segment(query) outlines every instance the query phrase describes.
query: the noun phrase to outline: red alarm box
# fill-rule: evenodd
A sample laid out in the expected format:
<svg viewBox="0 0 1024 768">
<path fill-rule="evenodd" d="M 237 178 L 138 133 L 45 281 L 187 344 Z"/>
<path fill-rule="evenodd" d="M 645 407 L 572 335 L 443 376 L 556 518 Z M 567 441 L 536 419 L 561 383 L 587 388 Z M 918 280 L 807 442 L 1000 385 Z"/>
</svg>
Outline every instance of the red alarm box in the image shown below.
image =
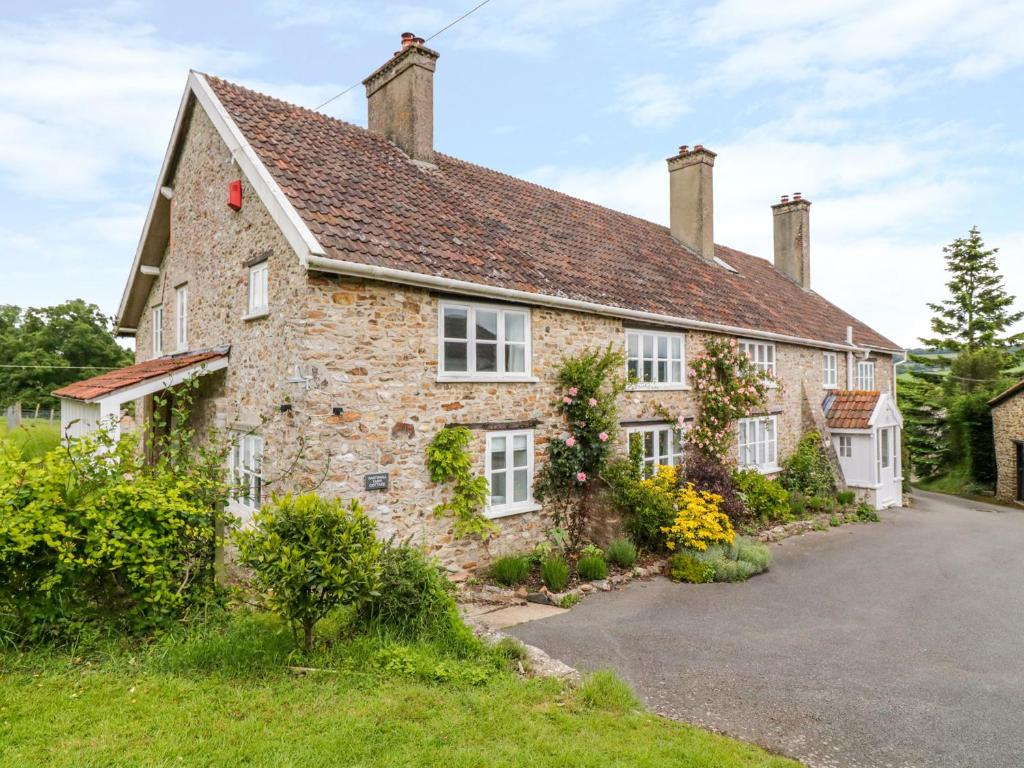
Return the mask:
<svg viewBox="0 0 1024 768">
<path fill-rule="evenodd" d="M 228 186 L 228 206 L 236 211 L 241 209 L 242 205 L 242 184 L 241 180 L 232 180 Z"/>
</svg>

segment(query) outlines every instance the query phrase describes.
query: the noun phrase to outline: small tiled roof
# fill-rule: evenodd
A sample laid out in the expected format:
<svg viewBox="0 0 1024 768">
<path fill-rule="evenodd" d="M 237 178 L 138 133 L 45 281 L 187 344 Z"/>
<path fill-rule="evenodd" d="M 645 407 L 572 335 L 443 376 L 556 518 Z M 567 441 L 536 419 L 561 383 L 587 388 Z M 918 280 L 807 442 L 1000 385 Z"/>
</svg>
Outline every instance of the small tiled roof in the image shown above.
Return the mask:
<svg viewBox="0 0 1024 768">
<path fill-rule="evenodd" d="M 365 129 L 266 96 L 208 75 L 211 89 L 329 257 L 345 262 L 381 267 L 721 325 L 845 345 L 850 325 L 856 345 L 899 352 L 900 347 L 812 291 L 805 291 L 763 259 L 718 245 L 715 254 L 737 270 L 733 272 L 700 258 L 673 239 L 668 228 L 436 152 L 434 169 L 414 164 L 395 144 Z"/>
<path fill-rule="evenodd" d="M 1013 397 L 1022 391 L 1024 391 L 1024 378 L 1021 381 L 1007 389 L 988 401 L 989 407 L 994 407 L 1007 400 Z"/>
<path fill-rule="evenodd" d="M 833 392 L 826 396 L 823 406 L 829 429 L 870 429 L 870 420 L 880 397 L 880 391 L 866 391 L 851 390 Z"/>
<path fill-rule="evenodd" d="M 227 350 L 211 350 L 156 358 L 80 381 L 57 390 L 52 394 L 58 397 L 86 401 L 93 400 L 145 381 L 175 373 L 195 365 L 228 356 Z"/>
</svg>

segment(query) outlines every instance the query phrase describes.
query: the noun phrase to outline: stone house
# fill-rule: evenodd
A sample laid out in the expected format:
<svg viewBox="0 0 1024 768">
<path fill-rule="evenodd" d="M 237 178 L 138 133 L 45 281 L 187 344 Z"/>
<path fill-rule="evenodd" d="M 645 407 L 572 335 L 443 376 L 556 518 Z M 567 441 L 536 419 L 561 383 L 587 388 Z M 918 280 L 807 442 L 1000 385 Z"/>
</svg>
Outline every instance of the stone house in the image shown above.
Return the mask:
<svg viewBox="0 0 1024 768">
<path fill-rule="evenodd" d="M 611 344 L 626 352 L 628 370 L 640 380 L 621 399 L 622 436 L 641 433 L 648 464 L 677 461 L 683 450 L 663 414 L 694 417 L 686 366 L 710 337 L 734 337 L 759 367 L 780 379 L 765 412 L 738 424 L 735 461 L 771 474 L 811 427 L 830 435 L 823 404 L 831 393 L 857 389 L 894 401 L 897 345 L 815 293 L 810 282 L 809 201 L 797 194 L 771 206 L 775 233 L 773 262 L 713 243 L 713 153 L 699 145 L 668 158 L 669 227 L 664 227 L 441 154 L 433 147 L 433 77 L 438 54 L 406 35 L 401 50 L 366 79 L 367 130 L 200 73 L 191 72 L 117 318 L 118 332 L 135 338 L 138 365 L 58 392 L 86 426 L 138 399 L 138 413 L 147 414 L 154 393 L 190 375 L 202 374 L 201 423 L 238 432 L 231 470 L 250 487 L 234 504 L 244 519 L 271 490 L 308 489 L 362 501 L 383 532 L 424 542 L 452 566 L 468 569 L 495 553 L 525 549 L 541 538 L 552 521 L 532 496 L 533 477 L 549 440 L 566 437 L 554 401 L 556 368 L 564 356 Z M 453 538 L 450 521 L 432 513 L 447 491 L 429 481 L 424 449 L 438 431 L 454 423 L 470 427 L 478 468 L 492 490 L 486 514 L 498 521 L 501 533 L 487 544 Z M 877 454 L 878 431 L 869 423 L 856 450 Z M 889 423 L 892 456 L 898 456 L 899 428 Z M 877 486 L 876 475 L 855 482 Z M 886 469 L 898 481 L 898 462 Z"/>
<path fill-rule="evenodd" d="M 989 401 L 992 416 L 997 474 L 996 489 L 996 497 L 1001 500 L 1024 503 L 1024 379 Z"/>
</svg>

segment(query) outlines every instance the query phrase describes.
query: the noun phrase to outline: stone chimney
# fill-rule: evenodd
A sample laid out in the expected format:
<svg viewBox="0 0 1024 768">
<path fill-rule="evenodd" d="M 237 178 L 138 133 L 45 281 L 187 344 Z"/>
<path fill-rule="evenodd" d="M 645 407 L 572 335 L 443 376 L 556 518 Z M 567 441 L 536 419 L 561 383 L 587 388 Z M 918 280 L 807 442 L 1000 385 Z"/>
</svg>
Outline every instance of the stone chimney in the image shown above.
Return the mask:
<svg viewBox="0 0 1024 768">
<path fill-rule="evenodd" d="M 801 193 L 796 192 L 791 201 L 788 195 L 783 195 L 780 202 L 772 206 L 774 225 L 774 265 L 776 269 L 806 290 L 810 289 L 809 209 L 811 204 L 808 200 L 803 199 Z"/>
<path fill-rule="evenodd" d="M 708 261 L 714 259 L 713 222 L 713 169 L 715 154 L 698 144 L 691 150 L 685 145 L 680 148 L 679 155 L 667 159 L 670 181 L 670 228 L 672 237 Z"/>
<path fill-rule="evenodd" d="M 383 135 L 400 147 L 414 160 L 433 163 L 433 77 L 438 53 L 424 46 L 424 40 L 408 32 L 402 34 L 402 47 L 391 59 L 363 81 L 368 99 L 368 129 Z"/>
</svg>

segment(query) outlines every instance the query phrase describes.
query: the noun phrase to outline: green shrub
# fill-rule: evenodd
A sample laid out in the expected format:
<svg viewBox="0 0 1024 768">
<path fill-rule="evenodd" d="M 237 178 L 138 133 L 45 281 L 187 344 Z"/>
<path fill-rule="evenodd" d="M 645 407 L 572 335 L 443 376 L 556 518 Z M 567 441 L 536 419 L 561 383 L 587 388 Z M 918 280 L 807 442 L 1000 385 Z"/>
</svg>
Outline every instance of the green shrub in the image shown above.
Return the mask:
<svg viewBox="0 0 1024 768">
<path fill-rule="evenodd" d="M 394 638 L 411 641 L 460 637 L 466 632 L 453 597 L 454 587 L 437 563 L 430 560 L 417 548 L 405 545 L 397 546 L 390 541 L 384 548 L 380 558 L 381 570 L 379 586 L 358 608 L 357 617 L 363 627 Z"/>
<path fill-rule="evenodd" d="M 846 491 L 841 491 L 836 494 L 836 499 L 839 504 L 843 506 L 851 506 L 856 500 L 856 493 L 851 490 L 844 490 Z"/>
<path fill-rule="evenodd" d="M 580 557 L 604 557 L 604 551 L 599 547 L 592 543 L 588 543 L 581 548 L 579 554 Z"/>
<path fill-rule="evenodd" d="M 671 495 L 642 482 L 642 475 L 631 462 L 623 460 L 610 465 L 606 470 L 605 477 L 612 486 L 614 504 L 622 512 L 626 533 L 636 546 L 652 551 L 664 551 L 666 539 L 662 529 L 672 525 L 675 515 L 675 504 Z"/>
<path fill-rule="evenodd" d="M 637 559 L 637 553 L 636 548 L 633 543 L 626 539 L 615 539 L 606 548 L 606 556 L 609 563 L 624 568 L 631 568 L 635 563 Z"/>
<path fill-rule="evenodd" d="M 604 711 L 616 714 L 626 714 L 637 710 L 641 707 L 638 699 L 630 686 L 609 670 L 598 670 L 586 677 L 576 693 L 580 701 L 585 707 Z"/>
<path fill-rule="evenodd" d="M 290 625 L 297 642 L 302 629 L 302 647 L 308 651 L 314 646 L 316 623 L 338 605 L 360 606 L 379 590 L 382 570 L 381 556 L 383 545 L 376 537 L 374 524 L 354 499 L 347 507 L 338 500 L 327 500 L 311 493 L 277 498 L 256 513 L 253 527 L 239 532 L 236 536 L 241 563 L 252 570 L 255 585 L 267 594 L 268 602 Z"/>
<path fill-rule="evenodd" d="M 572 608 L 581 601 L 581 596 L 576 593 L 568 593 L 563 596 L 559 602 L 559 607 L 566 609 Z"/>
<path fill-rule="evenodd" d="M 667 564 L 670 577 L 677 582 L 698 583 L 707 583 L 714 580 L 715 571 L 712 565 L 697 557 L 695 553 L 681 552 L 669 557 Z"/>
<path fill-rule="evenodd" d="M 831 498 L 835 492 L 835 477 L 832 465 L 822 447 L 820 434 L 816 432 L 809 432 L 802 437 L 795 452 L 783 462 L 783 469 L 778 479 L 784 488 L 791 492 L 799 492 L 807 496 L 826 496 Z"/>
<path fill-rule="evenodd" d="M 764 571 L 769 567 L 772 558 L 770 550 L 765 545 L 750 539 L 738 537 L 732 545 L 712 545 L 705 552 L 695 553 L 694 558 L 712 570 L 712 580 L 718 582 L 732 582 L 743 581 L 751 576 Z"/>
<path fill-rule="evenodd" d="M 543 582 L 548 589 L 553 592 L 561 592 L 566 588 L 569 578 L 569 567 L 564 558 L 558 557 L 551 557 L 544 561 L 541 567 L 541 574 Z"/>
<path fill-rule="evenodd" d="M 863 502 L 856 508 L 855 513 L 859 521 L 868 522 L 879 522 L 880 518 L 875 509 L 870 504 Z"/>
<path fill-rule="evenodd" d="M 606 561 L 600 556 L 591 555 L 580 558 L 577 562 L 577 573 L 581 579 L 591 581 L 605 579 L 608 575 L 608 569 Z"/>
<path fill-rule="evenodd" d="M 522 642 L 515 638 L 509 636 L 505 636 L 491 647 L 494 654 L 508 662 L 514 662 L 525 663 L 528 659 L 528 654 L 526 648 Z"/>
<path fill-rule="evenodd" d="M 805 496 L 798 492 L 790 492 L 789 497 L 789 505 L 791 518 L 795 520 L 803 519 L 808 516 L 807 500 Z"/>
<path fill-rule="evenodd" d="M 818 513 L 827 513 L 831 514 L 835 511 L 837 503 L 834 496 L 830 495 L 828 496 L 813 496 L 805 500 L 807 508 L 813 512 Z"/>
<path fill-rule="evenodd" d="M 733 475 L 734 485 L 744 504 L 751 519 L 762 525 L 780 522 L 789 522 L 792 518 L 789 500 L 789 494 L 778 482 L 763 475 L 755 469 L 736 471 Z"/>
<path fill-rule="evenodd" d="M 529 574 L 531 563 L 528 557 L 513 555 L 501 557 L 494 561 L 490 569 L 491 578 L 497 583 L 509 587 L 515 587 L 525 582 Z"/>
</svg>

